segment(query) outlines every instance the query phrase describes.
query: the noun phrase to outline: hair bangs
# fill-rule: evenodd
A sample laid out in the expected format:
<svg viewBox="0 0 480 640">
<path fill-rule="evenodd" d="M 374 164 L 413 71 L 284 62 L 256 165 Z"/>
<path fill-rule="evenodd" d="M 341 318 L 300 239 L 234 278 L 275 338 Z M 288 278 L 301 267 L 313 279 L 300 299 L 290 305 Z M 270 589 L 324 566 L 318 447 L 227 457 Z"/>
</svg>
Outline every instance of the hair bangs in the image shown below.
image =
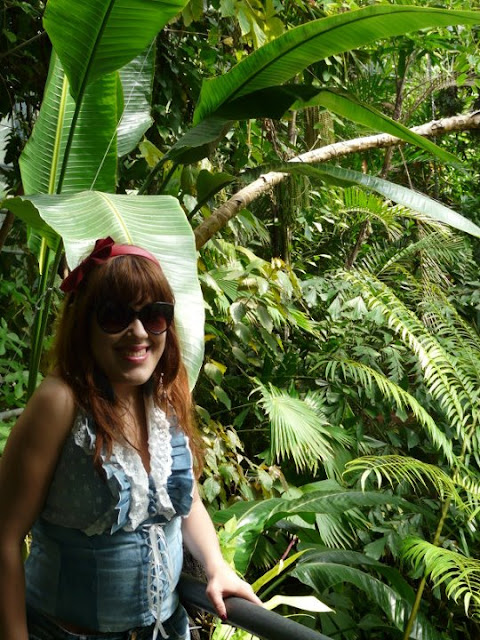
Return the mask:
<svg viewBox="0 0 480 640">
<path fill-rule="evenodd" d="M 124 304 L 131 305 L 140 304 L 151 301 L 174 302 L 174 296 L 160 266 L 147 259 L 137 256 L 118 256 L 101 266 L 102 273 L 98 283 L 98 288 L 96 294 L 97 301 L 108 299 L 117 301 Z"/>
</svg>

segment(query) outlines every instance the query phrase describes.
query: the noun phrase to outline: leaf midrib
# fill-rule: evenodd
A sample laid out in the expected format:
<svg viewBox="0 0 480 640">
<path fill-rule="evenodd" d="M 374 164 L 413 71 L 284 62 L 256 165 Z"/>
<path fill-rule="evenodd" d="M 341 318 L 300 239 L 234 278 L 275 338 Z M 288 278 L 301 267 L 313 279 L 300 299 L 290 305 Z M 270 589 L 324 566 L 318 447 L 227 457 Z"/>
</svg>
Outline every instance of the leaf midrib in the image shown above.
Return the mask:
<svg viewBox="0 0 480 640">
<path fill-rule="evenodd" d="M 234 92 L 228 97 L 226 101 L 231 101 L 238 95 L 244 87 L 255 80 L 258 76 L 283 57 L 290 54 L 298 48 L 319 37 L 332 33 L 353 23 L 353 21 L 335 25 L 300 42 L 291 47 L 287 52 L 280 54 L 265 64 L 257 71 L 236 88 Z M 437 15 L 444 12 L 440 9 L 427 10 L 416 7 L 409 7 L 408 10 L 400 9 L 393 11 L 379 12 L 374 15 L 361 16 L 354 22 L 360 22 L 376 18 L 380 18 L 386 15 L 391 16 L 398 14 L 419 13 Z M 348 50 L 348 48 L 333 52 L 329 55 L 337 55 Z M 359 9 L 350 13 L 365 11 L 365 9 Z M 452 13 L 458 14 L 458 12 L 454 11 L 449 13 L 449 16 Z M 216 106 L 218 107 L 225 102 L 225 101 Z M 294 32 L 294 30 L 287 32 L 290 33 Z M 386 9 L 391 7 L 390 4 Z M 303 28 L 300 25 L 299 29 Z"/>
</svg>

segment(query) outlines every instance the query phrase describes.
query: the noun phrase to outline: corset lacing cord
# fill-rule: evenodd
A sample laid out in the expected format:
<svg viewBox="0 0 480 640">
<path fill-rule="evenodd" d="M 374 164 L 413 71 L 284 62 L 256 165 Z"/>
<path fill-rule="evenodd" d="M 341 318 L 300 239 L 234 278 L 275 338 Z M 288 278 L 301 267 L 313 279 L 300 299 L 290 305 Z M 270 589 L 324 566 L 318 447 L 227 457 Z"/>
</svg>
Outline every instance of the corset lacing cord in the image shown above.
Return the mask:
<svg viewBox="0 0 480 640">
<path fill-rule="evenodd" d="M 164 640 L 169 638 L 161 622 L 161 611 L 163 603 L 165 591 L 172 588 L 171 586 L 173 582 L 172 570 L 163 525 L 159 524 L 152 524 L 147 526 L 149 542 L 150 556 L 150 563 L 148 575 L 148 595 L 149 605 L 156 618 L 152 640 L 156 640 L 159 632 Z"/>
</svg>

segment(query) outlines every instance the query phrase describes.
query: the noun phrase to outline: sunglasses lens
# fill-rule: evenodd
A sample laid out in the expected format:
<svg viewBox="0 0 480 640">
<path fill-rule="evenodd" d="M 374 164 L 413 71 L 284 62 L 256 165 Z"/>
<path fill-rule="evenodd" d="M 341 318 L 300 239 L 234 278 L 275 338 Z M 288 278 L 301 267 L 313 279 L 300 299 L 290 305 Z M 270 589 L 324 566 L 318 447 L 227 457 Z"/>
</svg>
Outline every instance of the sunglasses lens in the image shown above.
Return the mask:
<svg viewBox="0 0 480 640">
<path fill-rule="evenodd" d="M 123 332 L 137 316 L 140 320 L 147 332 L 157 335 L 166 332 L 172 321 L 174 308 L 173 304 L 162 302 L 155 302 L 146 305 L 137 312 L 127 306 L 112 302 L 108 302 L 98 307 L 96 312 L 98 325 L 105 333 L 113 334 Z"/>
<path fill-rule="evenodd" d="M 156 302 L 147 305 L 140 310 L 139 317 L 145 329 L 149 332 L 157 335 L 166 331 L 170 325 L 173 317 L 173 305 L 166 303 Z"/>
<path fill-rule="evenodd" d="M 103 331 L 107 333 L 118 333 L 124 330 L 132 322 L 134 315 L 131 309 L 125 306 L 113 303 L 106 303 L 97 310 L 97 320 L 98 324 Z"/>
</svg>

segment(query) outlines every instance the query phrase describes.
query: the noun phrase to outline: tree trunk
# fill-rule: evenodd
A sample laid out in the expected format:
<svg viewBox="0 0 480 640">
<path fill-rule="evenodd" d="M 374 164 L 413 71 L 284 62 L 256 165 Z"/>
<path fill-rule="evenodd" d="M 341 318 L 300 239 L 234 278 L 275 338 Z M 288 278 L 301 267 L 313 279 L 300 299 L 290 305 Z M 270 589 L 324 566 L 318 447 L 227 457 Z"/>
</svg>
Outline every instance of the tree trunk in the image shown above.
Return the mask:
<svg viewBox="0 0 480 640">
<path fill-rule="evenodd" d="M 239 191 L 213 212 L 211 216 L 199 225 L 195 230 L 196 247 L 199 249 L 243 209 L 258 197 L 289 176 L 287 173 L 275 172 L 270 172 L 263 175 Z M 290 162 L 319 163 L 335 158 L 376 148 L 385 148 L 405 143 L 398 138 L 387 134 L 379 134 L 336 143 L 307 152 L 290 160 Z M 411 131 L 426 137 L 443 135 L 450 132 L 480 129 L 480 111 L 473 113 L 437 120 L 412 128 Z"/>
</svg>

